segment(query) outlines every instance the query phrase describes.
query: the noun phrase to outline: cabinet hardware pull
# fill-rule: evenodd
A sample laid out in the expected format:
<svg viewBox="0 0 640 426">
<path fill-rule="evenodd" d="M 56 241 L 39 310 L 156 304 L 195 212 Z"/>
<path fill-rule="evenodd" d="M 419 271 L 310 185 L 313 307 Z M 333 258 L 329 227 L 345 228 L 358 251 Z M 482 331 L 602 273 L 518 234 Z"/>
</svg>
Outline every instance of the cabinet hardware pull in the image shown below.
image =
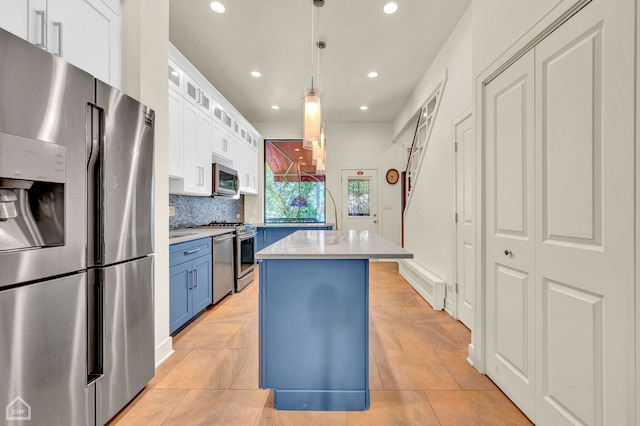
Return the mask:
<svg viewBox="0 0 640 426">
<path fill-rule="evenodd" d="M 194 288 L 197 288 L 198 286 L 198 271 L 196 270 L 193 271 L 194 277 Z"/>
<path fill-rule="evenodd" d="M 63 56 L 63 24 L 60 22 L 53 22 L 53 26 L 57 29 L 57 41 L 58 47 L 57 51 L 54 55 L 61 57 Z"/>
<path fill-rule="evenodd" d="M 505 256 L 509 256 L 512 255 L 512 252 L 507 249 L 504 252 Z"/>
<path fill-rule="evenodd" d="M 197 252 L 201 250 L 200 246 L 199 248 L 197 248 L 190 250 L 184 252 L 185 255 L 192 254 Z"/>
<path fill-rule="evenodd" d="M 34 44 L 38 47 L 47 49 L 46 48 L 46 36 L 45 11 L 43 10 L 36 10 L 35 13 L 37 18 L 41 19 L 40 20 L 39 25 L 40 23 L 40 41 Z"/>
</svg>

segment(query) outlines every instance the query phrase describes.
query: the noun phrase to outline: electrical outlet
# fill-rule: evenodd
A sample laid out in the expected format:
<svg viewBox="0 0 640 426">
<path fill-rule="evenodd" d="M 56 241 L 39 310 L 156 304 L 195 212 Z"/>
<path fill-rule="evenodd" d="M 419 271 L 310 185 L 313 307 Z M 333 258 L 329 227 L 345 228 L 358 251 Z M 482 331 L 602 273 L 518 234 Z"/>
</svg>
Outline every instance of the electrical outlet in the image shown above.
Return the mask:
<svg viewBox="0 0 640 426">
<path fill-rule="evenodd" d="M 176 213 L 175 206 L 169 206 L 169 215 L 170 217 L 174 217 Z"/>
</svg>

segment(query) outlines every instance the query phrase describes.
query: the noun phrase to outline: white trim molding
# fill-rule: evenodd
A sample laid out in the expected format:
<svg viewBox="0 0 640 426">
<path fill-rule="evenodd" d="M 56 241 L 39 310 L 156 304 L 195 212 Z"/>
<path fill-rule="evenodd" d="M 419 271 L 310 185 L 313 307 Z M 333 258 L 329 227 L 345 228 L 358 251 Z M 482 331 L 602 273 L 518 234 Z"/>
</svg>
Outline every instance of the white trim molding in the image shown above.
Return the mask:
<svg viewBox="0 0 640 426">
<path fill-rule="evenodd" d="M 446 283 L 441 279 L 431 272 L 417 264 L 414 260 L 398 260 L 400 275 L 430 304 L 434 310 L 440 310 L 444 309 L 446 290 Z"/>
</svg>

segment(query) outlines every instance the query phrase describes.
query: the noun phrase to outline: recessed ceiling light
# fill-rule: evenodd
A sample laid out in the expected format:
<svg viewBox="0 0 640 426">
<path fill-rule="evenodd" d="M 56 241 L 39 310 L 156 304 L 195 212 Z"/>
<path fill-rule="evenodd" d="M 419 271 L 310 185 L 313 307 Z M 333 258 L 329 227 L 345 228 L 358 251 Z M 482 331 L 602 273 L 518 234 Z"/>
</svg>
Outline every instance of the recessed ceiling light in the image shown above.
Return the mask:
<svg viewBox="0 0 640 426">
<path fill-rule="evenodd" d="M 258 78 L 262 76 L 262 74 L 258 71 L 253 71 L 251 72 L 251 76 L 252 76 L 256 78 Z"/>
<path fill-rule="evenodd" d="M 279 110 L 281 108 L 277 105 L 273 105 L 272 104 L 271 109 L 275 110 Z"/>
<path fill-rule="evenodd" d="M 368 109 L 368 106 L 364 105 L 362 106 L 360 106 L 360 110 L 364 110 L 363 111 Z"/>
<path fill-rule="evenodd" d="M 299 159 L 304 159 L 304 157 L 303 156 L 299 156 Z"/>
<path fill-rule="evenodd" d="M 301 150 L 299 148 L 295 148 L 294 151 L 298 152 Z"/>
<path fill-rule="evenodd" d="M 391 14 L 395 13 L 398 9 L 398 4 L 394 2 L 387 2 L 383 7 L 383 12 L 386 14 Z"/>
<path fill-rule="evenodd" d="M 225 10 L 225 6 L 221 3 L 217 1 L 214 1 L 210 3 L 210 6 L 213 11 L 217 13 L 224 13 L 226 9 Z"/>
<path fill-rule="evenodd" d="M 378 77 L 378 73 L 374 71 L 370 72 L 366 75 L 370 78 L 374 78 Z"/>
</svg>

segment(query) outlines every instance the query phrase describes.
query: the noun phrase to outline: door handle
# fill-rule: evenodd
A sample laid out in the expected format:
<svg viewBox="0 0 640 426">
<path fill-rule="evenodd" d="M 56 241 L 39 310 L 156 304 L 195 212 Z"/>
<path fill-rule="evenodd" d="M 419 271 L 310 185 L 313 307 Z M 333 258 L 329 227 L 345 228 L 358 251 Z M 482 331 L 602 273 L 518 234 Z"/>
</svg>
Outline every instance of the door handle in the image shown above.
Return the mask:
<svg viewBox="0 0 640 426">
<path fill-rule="evenodd" d="M 39 22 L 40 28 L 40 41 L 35 43 L 36 46 L 41 48 L 45 48 L 46 50 L 46 24 L 45 11 L 43 10 L 37 10 L 35 11 L 36 17 L 41 21 Z"/>
<path fill-rule="evenodd" d="M 63 55 L 63 24 L 60 22 L 53 22 L 53 27 L 58 30 L 57 31 L 57 41 L 58 47 L 57 52 L 53 54 L 60 57 L 64 56 Z"/>
<path fill-rule="evenodd" d="M 188 288 L 189 290 L 193 289 L 193 271 L 189 271 L 188 284 Z"/>
<path fill-rule="evenodd" d="M 197 288 L 198 286 L 198 271 L 196 270 L 193 271 L 194 277 L 194 288 Z"/>
</svg>

